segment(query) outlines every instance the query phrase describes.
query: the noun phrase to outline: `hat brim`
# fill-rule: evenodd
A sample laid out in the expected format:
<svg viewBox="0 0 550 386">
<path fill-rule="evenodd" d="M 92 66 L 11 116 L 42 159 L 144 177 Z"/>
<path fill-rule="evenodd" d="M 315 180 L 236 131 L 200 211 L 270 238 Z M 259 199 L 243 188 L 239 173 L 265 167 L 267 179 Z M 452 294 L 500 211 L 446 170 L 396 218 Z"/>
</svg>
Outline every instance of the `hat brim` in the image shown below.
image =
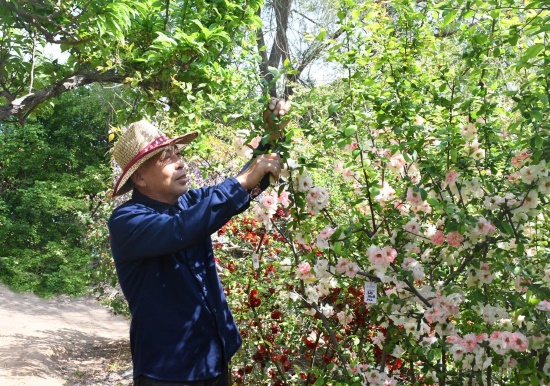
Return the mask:
<svg viewBox="0 0 550 386">
<path fill-rule="evenodd" d="M 181 145 L 180 148 L 192 142 L 198 136 L 198 132 L 192 132 L 174 138 L 168 141 L 163 143 L 141 156 L 131 167 L 124 171 L 122 173 L 117 181 L 113 192 L 112 197 L 120 196 L 132 190 L 133 185 L 130 179 L 134 172 L 144 163 L 158 154 L 168 146 L 173 145 Z"/>
</svg>

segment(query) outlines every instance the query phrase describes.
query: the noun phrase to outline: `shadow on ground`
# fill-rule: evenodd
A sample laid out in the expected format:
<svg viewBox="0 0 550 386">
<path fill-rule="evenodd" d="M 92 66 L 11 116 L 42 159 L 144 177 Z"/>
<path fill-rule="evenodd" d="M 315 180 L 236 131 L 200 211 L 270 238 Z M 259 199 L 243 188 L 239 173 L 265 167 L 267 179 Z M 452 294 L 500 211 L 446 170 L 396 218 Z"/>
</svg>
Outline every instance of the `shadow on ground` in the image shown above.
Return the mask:
<svg viewBox="0 0 550 386">
<path fill-rule="evenodd" d="M 0 287 L 0 385 L 5 386 L 41 385 L 48 386 L 89 386 L 94 385 L 111 386 L 131 384 L 131 375 L 128 336 L 128 322 L 124 317 L 114 315 L 91 299 L 84 298 L 74 299 L 63 297 L 45 300 L 30 294 L 16 294 L 4 287 Z"/>
</svg>

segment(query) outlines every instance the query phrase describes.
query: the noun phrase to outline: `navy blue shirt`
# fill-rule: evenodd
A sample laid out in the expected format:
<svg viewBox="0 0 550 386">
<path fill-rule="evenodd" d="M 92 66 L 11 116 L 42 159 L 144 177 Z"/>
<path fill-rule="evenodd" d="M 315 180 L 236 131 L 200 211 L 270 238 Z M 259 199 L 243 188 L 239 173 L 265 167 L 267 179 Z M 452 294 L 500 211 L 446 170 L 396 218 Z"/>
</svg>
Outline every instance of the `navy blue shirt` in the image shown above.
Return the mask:
<svg viewBox="0 0 550 386">
<path fill-rule="evenodd" d="M 175 206 L 159 202 L 145 196 L 135 190 L 131 199 L 114 210 L 109 221 L 111 247 L 120 284 L 129 305 L 132 317 L 130 335 L 134 377 L 143 376 L 166 381 L 189 381 L 210 379 L 220 375 L 222 368 L 240 347 L 241 338 L 229 308 L 217 273 L 210 235 L 217 231 L 233 216 L 247 209 L 250 203 L 249 193 L 232 177 L 213 187 L 190 190 L 181 196 Z"/>
</svg>

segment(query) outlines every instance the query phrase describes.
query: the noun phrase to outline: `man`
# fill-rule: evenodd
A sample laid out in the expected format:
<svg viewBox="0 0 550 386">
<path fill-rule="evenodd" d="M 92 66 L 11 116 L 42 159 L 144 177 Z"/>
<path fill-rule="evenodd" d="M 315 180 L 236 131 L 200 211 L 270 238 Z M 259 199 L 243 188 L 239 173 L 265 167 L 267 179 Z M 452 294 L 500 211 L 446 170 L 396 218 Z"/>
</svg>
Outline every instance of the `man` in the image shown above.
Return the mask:
<svg viewBox="0 0 550 386">
<path fill-rule="evenodd" d="M 133 190 L 132 198 L 114 210 L 109 221 L 111 247 L 119 281 L 132 315 L 130 338 L 135 386 L 228 385 L 228 362 L 241 345 L 241 338 L 226 301 L 216 269 L 210 235 L 219 229 L 233 216 L 247 209 L 250 203 L 250 192 L 260 184 L 265 188 L 271 175 L 278 179 L 283 165 L 278 154 L 257 155 L 239 175 L 215 186 L 189 190 L 188 170 L 179 149 L 197 137 L 197 133 L 191 133 L 171 139 L 163 135 L 156 127 L 145 121 L 132 123 L 114 146 L 114 158 L 123 170 L 115 186 L 114 196 Z M 283 101 L 276 101 L 269 106 L 278 115 L 284 115 L 290 106 Z"/>
</svg>

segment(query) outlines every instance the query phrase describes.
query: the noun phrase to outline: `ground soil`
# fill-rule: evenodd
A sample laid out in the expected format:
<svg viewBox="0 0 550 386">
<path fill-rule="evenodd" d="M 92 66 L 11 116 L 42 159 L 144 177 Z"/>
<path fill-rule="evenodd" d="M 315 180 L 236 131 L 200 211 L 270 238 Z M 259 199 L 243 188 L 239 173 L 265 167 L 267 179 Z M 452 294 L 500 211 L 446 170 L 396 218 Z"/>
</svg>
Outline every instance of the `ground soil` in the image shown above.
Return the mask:
<svg viewBox="0 0 550 386">
<path fill-rule="evenodd" d="M 124 386 L 132 384 L 132 377 L 128 338 L 129 322 L 127 318 L 115 315 L 91 298 L 76 298 L 62 297 L 45 300 L 31 294 L 16 294 L 0 284 L 0 386 Z"/>
</svg>

